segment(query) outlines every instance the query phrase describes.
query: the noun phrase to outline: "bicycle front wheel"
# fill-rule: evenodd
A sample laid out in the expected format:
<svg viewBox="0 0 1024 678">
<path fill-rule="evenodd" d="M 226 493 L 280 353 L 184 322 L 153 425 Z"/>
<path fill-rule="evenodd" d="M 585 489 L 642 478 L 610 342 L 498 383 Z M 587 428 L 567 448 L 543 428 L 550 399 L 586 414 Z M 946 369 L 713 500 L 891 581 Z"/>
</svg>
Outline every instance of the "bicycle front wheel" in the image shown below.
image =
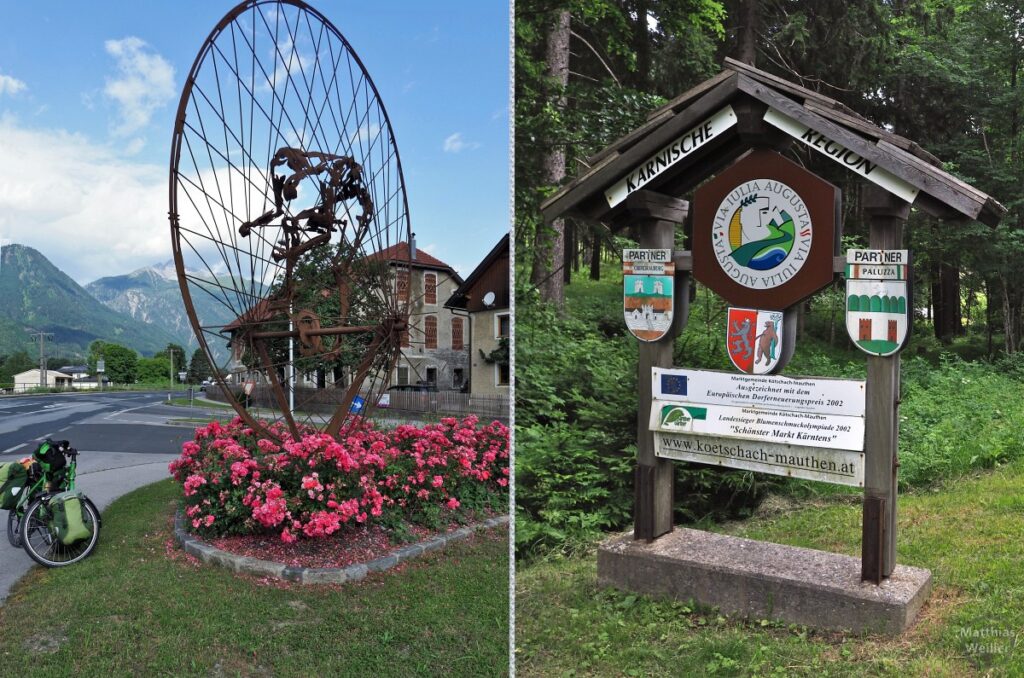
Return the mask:
<svg viewBox="0 0 1024 678">
<path fill-rule="evenodd" d="M 100 523 L 99 515 L 92 502 L 83 497 L 82 503 L 82 519 L 91 532 L 90 536 L 67 545 L 61 542 L 54 529 L 47 498 L 45 498 L 34 501 L 27 509 L 21 521 L 21 539 L 22 545 L 30 557 L 38 563 L 47 567 L 60 567 L 73 564 L 86 558 L 92 553 L 98 542 Z"/>
</svg>

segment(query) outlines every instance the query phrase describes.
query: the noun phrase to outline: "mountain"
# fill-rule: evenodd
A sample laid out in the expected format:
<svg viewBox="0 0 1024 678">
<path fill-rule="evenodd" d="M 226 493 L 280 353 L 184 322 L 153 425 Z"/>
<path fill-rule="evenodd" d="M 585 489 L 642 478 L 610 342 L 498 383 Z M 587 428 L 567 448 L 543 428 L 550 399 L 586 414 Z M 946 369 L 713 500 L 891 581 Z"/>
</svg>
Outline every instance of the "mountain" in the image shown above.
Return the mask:
<svg viewBox="0 0 1024 678">
<path fill-rule="evenodd" d="M 174 336 L 159 327 L 145 323 L 115 311 L 102 304 L 36 250 L 26 246 L 11 244 L 0 248 L 0 353 L 8 353 L 32 346 L 31 333 L 42 331 L 54 334 L 47 352 L 67 354 L 85 354 L 90 343 L 97 339 L 115 342 L 149 355 L 164 349 L 169 342 L 175 341 Z"/>
<path fill-rule="evenodd" d="M 197 345 L 183 304 L 179 287 L 175 277 L 173 265 L 162 264 L 157 266 L 143 268 L 127 274 L 101 278 L 85 285 L 84 289 L 106 307 L 142 322 L 156 326 L 173 337 L 175 342 L 191 350 Z"/>
<path fill-rule="evenodd" d="M 176 342 L 185 347 L 189 354 L 197 345 L 183 302 L 173 260 L 120 275 L 101 278 L 87 284 L 85 289 L 107 307 L 143 322 L 152 324 L 174 337 Z M 225 304 L 208 294 L 194 293 L 192 301 L 197 314 L 204 326 L 224 326 L 237 317 Z M 213 342 L 210 347 L 219 363 L 227 357 L 226 342 Z M 197 278 L 210 278 L 194 272 Z M 230 286 L 232 282 L 225 280 L 223 284 Z"/>
</svg>

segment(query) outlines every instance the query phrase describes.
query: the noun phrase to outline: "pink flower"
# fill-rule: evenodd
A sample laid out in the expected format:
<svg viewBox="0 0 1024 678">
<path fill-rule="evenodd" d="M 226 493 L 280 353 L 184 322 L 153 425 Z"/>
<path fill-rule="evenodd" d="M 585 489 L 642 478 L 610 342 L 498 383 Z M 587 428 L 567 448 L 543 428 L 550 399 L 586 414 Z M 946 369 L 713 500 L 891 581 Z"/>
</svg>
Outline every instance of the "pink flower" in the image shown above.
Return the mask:
<svg viewBox="0 0 1024 678">
<path fill-rule="evenodd" d="M 450 497 L 446 504 L 448 509 L 453 510 L 459 507 L 461 503 L 454 497 Z"/>
<path fill-rule="evenodd" d="M 436 488 L 442 486 L 444 482 L 444 478 L 439 475 L 434 475 L 432 479 L 432 486 Z"/>
</svg>

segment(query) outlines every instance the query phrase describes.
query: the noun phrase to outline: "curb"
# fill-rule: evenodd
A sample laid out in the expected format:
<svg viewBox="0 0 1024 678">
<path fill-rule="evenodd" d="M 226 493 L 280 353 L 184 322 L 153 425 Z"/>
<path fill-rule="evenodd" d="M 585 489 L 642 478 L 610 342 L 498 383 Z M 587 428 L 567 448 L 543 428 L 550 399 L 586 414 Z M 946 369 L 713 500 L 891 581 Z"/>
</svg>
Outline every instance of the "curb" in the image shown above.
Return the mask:
<svg viewBox="0 0 1024 678">
<path fill-rule="evenodd" d="M 444 547 L 448 544 L 468 538 L 475 532 L 509 523 L 509 516 L 498 516 L 470 526 L 460 528 L 415 544 L 405 546 L 373 560 L 340 568 L 315 568 L 297 567 L 235 554 L 218 549 L 187 532 L 182 511 L 178 510 L 175 516 L 174 529 L 176 539 L 185 551 L 205 562 L 224 567 L 238 573 L 273 577 L 281 580 L 304 584 L 340 584 L 357 581 L 366 577 L 368 573 L 384 571 L 424 554 Z"/>
</svg>

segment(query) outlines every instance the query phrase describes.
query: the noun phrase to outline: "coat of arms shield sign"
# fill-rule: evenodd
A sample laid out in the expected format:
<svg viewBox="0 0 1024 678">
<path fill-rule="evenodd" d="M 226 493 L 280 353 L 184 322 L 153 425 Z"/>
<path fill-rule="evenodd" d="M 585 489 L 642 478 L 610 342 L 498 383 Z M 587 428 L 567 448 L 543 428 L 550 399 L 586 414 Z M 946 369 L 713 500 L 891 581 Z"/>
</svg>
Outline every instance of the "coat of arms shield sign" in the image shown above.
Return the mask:
<svg viewBox="0 0 1024 678">
<path fill-rule="evenodd" d="M 624 316 L 627 328 L 639 340 L 649 342 L 657 341 L 665 336 L 672 324 L 674 300 L 674 265 L 671 249 L 629 249 L 623 251 Z"/>
</svg>

